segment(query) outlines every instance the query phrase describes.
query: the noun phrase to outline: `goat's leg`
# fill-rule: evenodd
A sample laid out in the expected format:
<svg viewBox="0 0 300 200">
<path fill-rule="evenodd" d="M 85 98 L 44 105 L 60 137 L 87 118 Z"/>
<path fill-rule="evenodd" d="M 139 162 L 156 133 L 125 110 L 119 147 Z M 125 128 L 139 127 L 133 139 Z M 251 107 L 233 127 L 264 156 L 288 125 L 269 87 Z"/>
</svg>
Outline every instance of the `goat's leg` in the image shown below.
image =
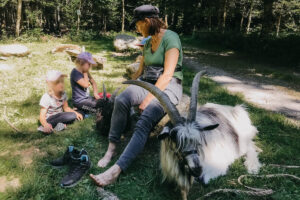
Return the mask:
<svg viewBox="0 0 300 200">
<path fill-rule="evenodd" d="M 186 188 L 181 188 L 181 192 L 182 200 L 187 200 L 187 194 L 188 192 Z"/>
<path fill-rule="evenodd" d="M 253 141 L 252 140 L 248 146 L 248 147 L 246 155 L 246 159 L 244 163 L 249 173 L 255 174 L 258 173 L 261 166 L 258 159 L 258 154 L 256 150 L 257 147 L 255 145 Z"/>
</svg>

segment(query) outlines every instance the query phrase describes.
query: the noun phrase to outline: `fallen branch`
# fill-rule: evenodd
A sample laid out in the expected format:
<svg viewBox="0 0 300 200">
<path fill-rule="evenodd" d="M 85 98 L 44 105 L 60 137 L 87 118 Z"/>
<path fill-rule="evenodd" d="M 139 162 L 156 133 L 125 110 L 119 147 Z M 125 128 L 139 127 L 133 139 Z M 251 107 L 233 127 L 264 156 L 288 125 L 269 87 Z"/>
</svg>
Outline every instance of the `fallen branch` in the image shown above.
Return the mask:
<svg viewBox="0 0 300 200">
<path fill-rule="evenodd" d="M 100 187 L 97 187 L 97 191 L 99 195 L 102 200 L 119 200 L 119 199 L 114 193 L 107 191 Z"/>
<path fill-rule="evenodd" d="M 21 131 L 12 124 L 8 119 L 7 115 L 6 114 L 6 109 L 7 111 L 6 105 L 4 108 L 3 117 L 5 121 L 15 132 L 20 133 Z"/>
</svg>

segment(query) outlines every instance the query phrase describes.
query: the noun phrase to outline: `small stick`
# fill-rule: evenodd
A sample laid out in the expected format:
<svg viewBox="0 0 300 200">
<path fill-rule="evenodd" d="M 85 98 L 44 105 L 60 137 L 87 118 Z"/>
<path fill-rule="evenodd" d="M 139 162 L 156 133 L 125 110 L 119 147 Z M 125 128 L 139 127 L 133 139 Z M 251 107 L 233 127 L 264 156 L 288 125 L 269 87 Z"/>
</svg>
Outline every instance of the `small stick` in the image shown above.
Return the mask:
<svg viewBox="0 0 300 200">
<path fill-rule="evenodd" d="M 8 119 L 6 113 L 6 106 L 4 106 L 4 110 L 3 117 L 6 122 L 15 132 L 20 133 L 21 131 L 12 124 Z"/>
</svg>

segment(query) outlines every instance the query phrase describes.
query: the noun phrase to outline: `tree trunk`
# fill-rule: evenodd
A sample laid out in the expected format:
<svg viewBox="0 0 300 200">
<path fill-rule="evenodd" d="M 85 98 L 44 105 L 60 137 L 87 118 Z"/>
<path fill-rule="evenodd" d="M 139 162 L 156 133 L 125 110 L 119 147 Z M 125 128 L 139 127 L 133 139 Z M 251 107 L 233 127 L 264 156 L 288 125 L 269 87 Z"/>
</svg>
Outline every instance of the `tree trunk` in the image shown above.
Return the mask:
<svg viewBox="0 0 300 200">
<path fill-rule="evenodd" d="M 19 37 L 20 31 L 21 16 L 22 12 L 22 0 L 18 0 L 17 9 L 17 13 L 16 28 L 16 37 Z"/>
<path fill-rule="evenodd" d="M 264 10 L 263 14 L 263 18 L 261 34 L 263 36 L 267 35 L 271 33 L 272 33 L 273 29 L 273 25 L 274 21 L 273 19 L 273 15 L 272 10 L 273 12 L 273 6 L 274 0 L 263 0 Z"/>
<path fill-rule="evenodd" d="M 212 16 L 211 12 L 209 12 L 208 21 L 208 28 L 211 33 L 212 27 Z"/>
<path fill-rule="evenodd" d="M 223 32 L 225 29 L 226 23 L 227 11 L 227 7 L 226 9 L 227 5 L 227 0 L 225 0 L 224 2 L 223 15 L 222 28 Z"/>
<path fill-rule="evenodd" d="M 240 26 L 240 32 L 244 31 L 243 30 L 243 26 L 244 20 L 245 11 L 246 7 L 245 9 L 245 5 L 244 3 L 243 8 L 241 13 Z"/>
<path fill-rule="evenodd" d="M 226 24 L 227 10 L 227 0 L 221 0 L 221 5 L 219 13 L 219 19 L 218 23 L 219 29 L 220 30 L 223 32 L 224 32 Z"/>
<path fill-rule="evenodd" d="M 276 29 L 276 37 L 280 36 L 279 35 L 280 26 L 281 22 L 281 12 L 280 12 L 277 20 Z"/>
<path fill-rule="evenodd" d="M 248 19 L 246 33 L 248 34 L 250 30 L 250 28 L 252 17 L 252 13 L 254 4 L 254 0 L 251 0 L 250 9 L 249 8 Z"/>
<path fill-rule="evenodd" d="M 125 24 L 125 0 L 122 0 L 122 26 L 121 31 L 124 32 Z"/>
<path fill-rule="evenodd" d="M 79 34 L 80 26 L 80 17 L 81 13 L 78 13 L 77 14 L 78 16 L 77 21 L 77 36 Z M 79 9 L 78 8 L 79 12 L 81 11 L 81 0 L 80 0 Z"/>
<path fill-rule="evenodd" d="M 57 6 L 57 30 L 59 34 L 61 33 L 60 26 L 60 19 L 61 21 L 60 12 L 60 8 L 61 7 Z"/>
<path fill-rule="evenodd" d="M 165 20 L 164 18 L 165 24 L 168 28 L 168 16 L 169 15 L 165 14 Z"/>
<path fill-rule="evenodd" d="M 107 31 L 106 18 L 106 14 L 104 17 L 104 28 L 103 29 L 105 33 Z"/>
</svg>

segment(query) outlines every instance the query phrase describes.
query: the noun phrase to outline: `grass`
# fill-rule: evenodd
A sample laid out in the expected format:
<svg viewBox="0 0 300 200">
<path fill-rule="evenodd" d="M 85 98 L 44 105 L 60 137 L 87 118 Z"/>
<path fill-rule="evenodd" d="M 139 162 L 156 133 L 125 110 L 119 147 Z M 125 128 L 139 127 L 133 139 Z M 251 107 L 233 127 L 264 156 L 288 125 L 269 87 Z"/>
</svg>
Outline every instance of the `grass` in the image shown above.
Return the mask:
<svg viewBox="0 0 300 200">
<path fill-rule="evenodd" d="M 15 67 L 10 71 L 0 71 L 1 78 L 0 83 L 1 87 L 0 94 L 0 113 L 3 113 L 4 106 L 7 106 L 7 115 L 11 122 L 23 132 L 15 134 L 0 115 L 0 177 L 5 176 L 9 179 L 19 178 L 21 186 L 15 190 L 11 188 L 0 194 L 0 199 L 50 199 L 99 199 L 96 191 L 96 187 L 86 175 L 76 187 L 68 189 L 60 188 L 59 183 L 67 169 L 58 170 L 51 167 L 49 161 L 61 155 L 69 144 L 81 148 L 85 148 L 90 154 L 93 165 L 89 173 L 97 173 L 105 171 L 96 166 L 97 161 L 104 155 L 108 143 L 106 138 L 95 131 L 93 117 L 69 126 L 67 130 L 57 134 L 45 136 L 36 131 L 39 111 L 39 99 L 46 90 L 44 78 L 46 71 L 50 69 L 57 69 L 69 74 L 74 65 L 64 53 L 52 54 L 48 52 L 58 44 L 71 42 L 63 39 L 54 39 L 44 42 L 25 43 L 33 52 L 31 58 L 11 58 L 4 62 Z M 260 155 L 260 161 L 265 164 L 273 163 L 291 165 L 300 165 L 300 158 L 299 139 L 300 129 L 287 122 L 284 116 L 263 110 L 246 103 L 241 96 L 230 94 L 214 82 L 206 78 L 201 80 L 199 96 L 200 103 L 211 102 L 229 105 L 245 103 L 248 107 L 251 118 L 260 132 L 256 139 L 256 143 L 263 151 Z M 154 138 L 149 138 L 144 151 L 126 172 L 122 174 L 115 184 L 107 187 L 106 189 L 113 192 L 121 199 L 153 199 L 157 200 L 180 199 L 180 193 L 172 183 L 161 183 L 161 174 L 159 168 L 159 142 Z M 105 38 L 96 41 L 80 42 L 80 45 L 85 45 L 88 51 L 106 56 L 109 64 L 101 71 L 91 71 L 99 87 L 103 81 L 110 92 L 119 87 L 124 79 L 122 75 L 125 71 L 125 66 L 133 61 L 135 57 L 112 57 L 111 53 L 113 50 L 111 38 Z M 244 182 L 255 187 L 268 187 L 274 189 L 275 193 L 271 196 L 260 199 L 300 199 L 299 182 L 287 178 L 259 179 L 248 178 Z M 206 186 L 195 184 L 190 193 L 190 199 L 197 199 L 206 193 L 219 188 L 235 188 L 242 189 L 237 183 L 236 179 L 247 171 L 243 165 L 243 159 L 239 159 L 231 166 L 226 176 L 219 177 Z M 288 173 L 300 176 L 300 169 L 279 169 L 266 166 L 261 169 L 260 174 L 283 173 Z M 259 199 L 248 196 L 228 194 L 215 194 L 212 199 Z M 184 68 L 184 92 L 188 94 L 194 73 Z M 119 148 L 118 157 L 130 139 L 130 135 L 127 135 Z M 66 83 L 66 90 L 69 97 L 71 97 L 70 84 L 67 78 Z M 33 158 L 32 163 L 24 163 L 24 158 Z M 32 146 L 38 150 L 26 154 Z"/>
</svg>

